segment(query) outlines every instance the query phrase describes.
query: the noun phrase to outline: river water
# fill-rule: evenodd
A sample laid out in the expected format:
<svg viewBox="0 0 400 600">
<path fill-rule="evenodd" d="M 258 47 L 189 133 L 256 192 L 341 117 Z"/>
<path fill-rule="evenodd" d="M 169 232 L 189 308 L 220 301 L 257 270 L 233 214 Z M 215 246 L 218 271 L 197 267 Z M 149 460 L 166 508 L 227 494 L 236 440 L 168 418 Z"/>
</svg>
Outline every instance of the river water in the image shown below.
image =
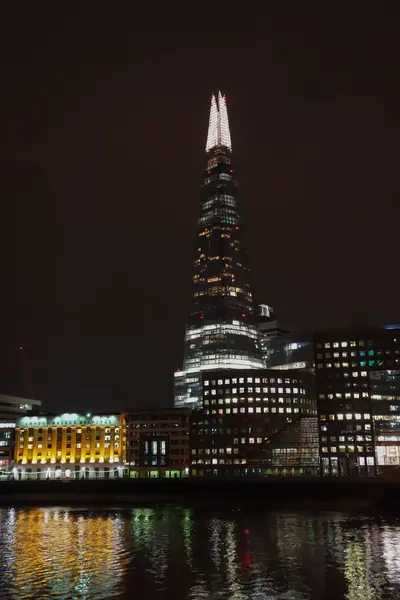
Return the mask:
<svg viewBox="0 0 400 600">
<path fill-rule="evenodd" d="M 171 505 L 162 505 L 124 509 L 81 509 L 60 507 L 0 508 L 0 599 L 95 599 L 128 598 L 144 600 L 162 599 L 227 599 L 231 600 L 258 599 L 317 599 L 346 598 L 353 600 L 400 599 L 400 520 L 347 515 L 342 513 L 289 511 L 274 512 L 244 508 L 221 510 L 197 509 Z"/>
</svg>

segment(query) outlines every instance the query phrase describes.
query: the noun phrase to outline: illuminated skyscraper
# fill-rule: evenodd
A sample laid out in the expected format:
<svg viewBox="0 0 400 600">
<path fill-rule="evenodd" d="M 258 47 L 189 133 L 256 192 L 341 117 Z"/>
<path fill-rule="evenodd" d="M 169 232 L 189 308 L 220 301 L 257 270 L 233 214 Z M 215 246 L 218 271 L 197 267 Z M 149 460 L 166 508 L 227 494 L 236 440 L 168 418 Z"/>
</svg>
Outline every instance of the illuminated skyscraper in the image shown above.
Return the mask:
<svg viewBox="0 0 400 600">
<path fill-rule="evenodd" d="M 255 321 L 253 300 L 250 284 L 250 274 L 242 239 L 241 219 L 238 209 L 238 187 L 232 162 L 232 148 L 225 96 L 219 92 L 218 97 L 212 95 L 206 149 L 206 167 L 203 178 L 200 215 L 198 220 L 197 241 L 197 252 L 193 267 L 193 283 L 192 306 L 185 336 L 185 349 L 183 370 L 175 373 L 175 406 L 180 407 L 198 408 L 202 406 L 201 375 L 203 371 L 219 369 L 251 369 L 263 367 L 258 341 L 258 331 Z"/>
</svg>

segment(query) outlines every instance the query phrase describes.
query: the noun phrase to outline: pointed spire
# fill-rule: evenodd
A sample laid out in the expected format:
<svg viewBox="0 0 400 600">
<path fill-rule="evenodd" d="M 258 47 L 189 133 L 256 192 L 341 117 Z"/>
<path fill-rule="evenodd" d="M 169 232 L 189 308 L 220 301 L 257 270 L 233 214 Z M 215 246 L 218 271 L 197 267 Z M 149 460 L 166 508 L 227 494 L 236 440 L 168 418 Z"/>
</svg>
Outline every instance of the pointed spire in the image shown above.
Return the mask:
<svg viewBox="0 0 400 600">
<path fill-rule="evenodd" d="M 226 101 L 226 97 L 224 94 L 223 98 L 220 91 L 219 93 L 219 104 L 220 126 L 220 144 L 227 147 L 231 150 L 231 139 L 230 134 L 228 117 Z"/>
<path fill-rule="evenodd" d="M 213 147 L 218 146 L 218 109 L 215 95 L 212 95 L 211 101 L 210 112 L 208 133 L 206 147 L 206 153 Z"/>
<path fill-rule="evenodd" d="M 215 95 L 212 94 L 210 110 L 209 124 L 206 147 L 206 152 L 217 146 L 224 146 L 231 150 L 231 141 L 226 102 L 226 97 L 222 95 L 220 91 L 218 93 L 218 104 Z"/>
</svg>

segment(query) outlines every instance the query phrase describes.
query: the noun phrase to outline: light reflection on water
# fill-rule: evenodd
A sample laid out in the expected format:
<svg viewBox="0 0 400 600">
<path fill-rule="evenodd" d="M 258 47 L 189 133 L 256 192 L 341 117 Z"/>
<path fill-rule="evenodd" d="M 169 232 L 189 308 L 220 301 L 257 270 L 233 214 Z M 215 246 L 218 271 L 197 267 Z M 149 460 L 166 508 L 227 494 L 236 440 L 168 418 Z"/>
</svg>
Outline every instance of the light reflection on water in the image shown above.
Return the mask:
<svg viewBox="0 0 400 600">
<path fill-rule="evenodd" d="M 341 513 L 264 512 L 242 509 L 220 512 L 165 505 L 127 509 L 10 508 L 0 510 L 0 599 L 100 599 L 123 598 L 220 599 L 238 600 L 251 599 L 313 599 L 346 598 L 350 600 L 390 600 L 400 598 L 400 520 L 365 517 L 351 517 Z"/>
</svg>

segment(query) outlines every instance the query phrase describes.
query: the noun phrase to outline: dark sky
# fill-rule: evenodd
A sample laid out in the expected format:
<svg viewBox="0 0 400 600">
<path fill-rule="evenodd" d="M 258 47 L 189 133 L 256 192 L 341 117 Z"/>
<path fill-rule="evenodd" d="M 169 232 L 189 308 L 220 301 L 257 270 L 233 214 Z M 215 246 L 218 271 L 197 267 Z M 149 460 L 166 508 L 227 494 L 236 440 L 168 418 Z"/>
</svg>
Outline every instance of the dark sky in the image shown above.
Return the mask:
<svg viewBox="0 0 400 600">
<path fill-rule="evenodd" d="M 0 29 L 1 289 L 0 312 L 0 391 L 28 395 L 17 346 L 23 344 L 36 395 L 48 410 L 114 410 L 129 406 L 172 405 L 172 371 L 181 365 L 184 328 L 190 300 L 190 281 L 210 94 L 220 88 L 227 96 L 233 146 L 243 203 L 257 300 L 271 304 L 280 315 L 299 329 L 319 328 L 355 322 L 399 322 L 399 132 L 400 96 L 398 36 L 400 21 L 387 2 L 377 3 L 370 13 L 363 3 L 348 3 L 342 13 L 335 3 L 268 3 L 264 13 L 233 13 L 231 6 L 195 5 L 187 14 L 158 11 L 156 2 L 140 15 L 136 2 L 20 2 L 2 3 Z"/>
</svg>

